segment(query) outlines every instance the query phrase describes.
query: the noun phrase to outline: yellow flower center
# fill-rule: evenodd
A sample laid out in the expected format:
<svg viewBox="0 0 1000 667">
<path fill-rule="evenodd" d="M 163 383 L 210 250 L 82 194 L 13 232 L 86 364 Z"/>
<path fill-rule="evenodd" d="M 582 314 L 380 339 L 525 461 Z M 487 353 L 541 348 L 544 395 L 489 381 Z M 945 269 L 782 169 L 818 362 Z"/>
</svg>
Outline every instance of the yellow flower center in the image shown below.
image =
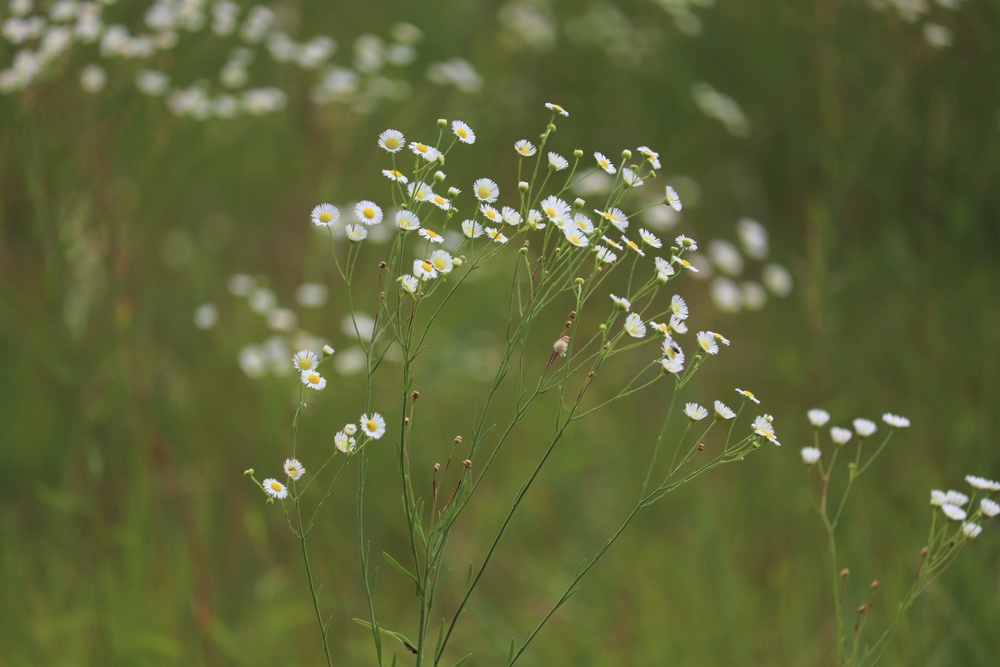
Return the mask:
<svg viewBox="0 0 1000 667">
<path fill-rule="evenodd" d="M 436 195 L 434 198 L 435 202 L 439 205 L 444 205 L 447 201 L 442 197 L 440 195 Z"/>
<path fill-rule="evenodd" d="M 627 242 L 630 247 L 637 250 L 638 249 L 638 245 L 634 242 L 630 240 L 627 241 Z"/>
<path fill-rule="evenodd" d="M 326 223 L 330 223 L 332 219 L 332 215 L 329 211 L 325 211 L 320 214 L 319 218 L 321 222 Z"/>
<path fill-rule="evenodd" d="M 391 170 L 391 174 L 393 178 L 398 179 L 402 177 L 403 175 L 402 173 L 396 170 Z"/>
<path fill-rule="evenodd" d="M 465 128 L 459 128 L 457 132 L 458 136 L 462 138 L 468 138 L 468 133 Z"/>
<path fill-rule="evenodd" d="M 299 364 L 300 368 L 303 370 L 309 370 L 312 366 L 312 360 L 308 358 L 301 358 Z"/>
<path fill-rule="evenodd" d="M 280 492 L 283 490 L 283 486 L 280 482 L 276 481 L 272 481 L 270 485 L 271 489 L 276 492 Z"/>
<path fill-rule="evenodd" d="M 480 198 L 484 199 L 489 198 L 491 193 L 489 187 L 483 186 L 478 189 L 477 193 Z"/>
<path fill-rule="evenodd" d="M 489 232 L 492 238 L 497 239 L 501 236 L 500 232 L 498 231 L 491 231 Z"/>
<path fill-rule="evenodd" d="M 447 267 L 447 262 L 442 258 L 433 258 L 432 262 L 434 266 L 437 270 L 442 271 Z"/>
<path fill-rule="evenodd" d="M 374 219 L 376 216 L 374 209 L 370 207 L 365 207 L 362 212 L 363 216 L 368 219 Z"/>
<path fill-rule="evenodd" d="M 428 237 L 433 239 L 434 238 L 438 238 L 441 236 L 440 235 L 433 231 L 428 229 L 427 232 Z"/>
<path fill-rule="evenodd" d="M 572 244 L 577 245 L 581 243 L 581 238 L 577 235 L 570 235 L 569 239 Z"/>
<path fill-rule="evenodd" d="M 429 147 L 423 144 L 419 143 L 417 145 L 416 143 L 416 148 L 419 152 L 423 153 L 427 153 L 429 151 Z"/>
<path fill-rule="evenodd" d="M 307 377 L 308 381 L 311 383 L 315 384 L 319 383 L 320 379 L 319 375 L 318 374 L 314 372 L 315 373 L 310 373 Z"/>
<path fill-rule="evenodd" d="M 385 143 L 386 147 L 390 149 L 394 149 L 398 148 L 400 144 L 398 139 L 394 137 L 386 138 Z"/>
<path fill-rule="evenodd" d="M 434 270 L 434 266 L 429 262 L 425 260 L 422 263 L 422 267 L 425 271 L 429 272 L 433 270 Z"/>
<path fill-rule="evenodd" d="M 376 432 L 378 428 L 377 422 L 373 420 L 368 420 L 366 423 L 366 427 L 368 431 L 372 432 Z"/>
</svg>

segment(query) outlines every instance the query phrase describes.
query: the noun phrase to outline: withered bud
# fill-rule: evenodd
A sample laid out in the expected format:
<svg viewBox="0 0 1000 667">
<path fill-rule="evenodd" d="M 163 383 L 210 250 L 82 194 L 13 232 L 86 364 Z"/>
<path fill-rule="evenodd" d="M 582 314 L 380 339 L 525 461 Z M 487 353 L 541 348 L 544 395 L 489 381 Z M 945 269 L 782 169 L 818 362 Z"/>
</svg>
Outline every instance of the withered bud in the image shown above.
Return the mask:
<svg viewBox="0 0 1000 667">
<path fill-rule="evenodd" d="M 589 378 L 593 378 L 595 375 L 595 371 L 589 371 L 587 377 Z"/>
<path fill-rule="evenodd" d="M 845 568 L 841 570 L 840 575 L 841 578 L 846 579 L 850 574 L 850 570 L 847 568 Z"/>
<path fill-rule="evenodd" d="M 435 463 L 433 467 L 434 471 L 436 472 L 440 471 L 441 467 L 442 466 L 438 463 Z"/>
<path fill-rule="evenodd" d="M 386 295 L 385 291 L 380 291 L 380 298 L 383 299 L 384 299 Z"/>
<path fill-rule="evenodd" d="M 705 447 L 706 446 L 702 443 L 699 443 L 697 447 L 697 448 L 699 452 L 704 451 Z"/>
<path fill-rule="evenodd" d="M 530 244 L 529 240 L 526 239 L 523 244 L 524 249 L 525 248 L 527 248 L 531 245 Z"/>
<path fill-rule="evenodd" d="M 871 590 L 877 590 L 879 586 L 879 581 L 877 580 L 873 580 L 870 586 Z"/>
<path fill-rule="evenodd" d="M 380 261 L 379 265 L 379 269 L 383 269 L 387 268 L 387 262 L 383 260 L 384 261 Z"/>
<path fill-rule="evenodd" d="M 568 329 L 571 328 L 572 324 L 572 321 L 568 320 L 565 323 L 564 328 Z"/>
<path fill-rule="evenodd" d="M 867 612 L 868 610 L 868 605 L 864 604 L 863 604 L 859 606 L 858 611 L 859 614 L 863 614 Z"/>
<path fill-rule="evenodd" d="M 404 420 L 404 426 L 408 426 L 410 424 L 410 420 L 411 421 L 409 417 L 405 417 Z"/>
<path fill-rule="evenodd" d="M 462 442 L 462 436 L 458 435 L 454 438 L 454 443 L 457 444 L 461 444 Z"/>
<path fill-rule="evenodd" d="M 929 547 L 926 546 L 921 549 L 920 554 L 922 557 L 926 557 L 928 555 L 929 551 Z"/>
<path fill-rule="evenodd" d="M 575 319 L 577 315 L 577 313 L 575 310 L 571 310 L 569 314 L 569 319 Z"/>
<path fill-rule="evenodd" d="M 472 461 L 468 459 L 464 460 L 463 460 L 462 464 L 465 468 L 470 469 L 472 466 Z"/>
<path fill-rule="evenodd" d="M 416 400 L 420 398 L 420 396 L 419 391 L 414 390 L 411 394 L 411 399 Z"/>
</svg>

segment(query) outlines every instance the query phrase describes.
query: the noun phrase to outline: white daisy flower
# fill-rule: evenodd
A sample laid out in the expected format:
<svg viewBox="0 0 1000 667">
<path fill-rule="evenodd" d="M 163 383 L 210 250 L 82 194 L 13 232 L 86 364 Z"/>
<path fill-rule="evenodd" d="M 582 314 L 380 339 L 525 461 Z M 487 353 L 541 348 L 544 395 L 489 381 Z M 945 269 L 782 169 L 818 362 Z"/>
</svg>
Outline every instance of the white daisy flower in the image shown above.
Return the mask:
<svg viewBox="0 0 1000 667">
<path fill-rule="evenodd" d="M 619 231 L 623 232 L 627 231 L 629 224 L 628 216 L 619 208 L 611 208 L 610 210 L 602 211 L 595 209 L 595 212 L 603 218 L 611 222 Z"/>
<path fill-rule="evenodd" d="M 297 481 L 305 474 L 306 470 L 302 464 L 297 459 L 291 458 L 285 460 L 283 468 L 286 475 L 289 478 L 293 481 Z"/>
<path fill-rule="evenodd" d="M 452 271 L 454 258 L 446 250 L 434 250 L 429 257 L 429 262 L 433 265 L 434 269 L 440 274 L 446 274 Z"/>
<path fill-rule="evenodd" d="M 695 273 L 699 273 L 699 269 L 691 264 L 690 262 L 682 258 L 673 255 L 672 260 L 673 262 L 681 266 L 681 268 Z"/>
<path fill-rule="evenodd" d="M 420 221 L 418 216 L 410 210 L 401 210 L 396 213 L 395 219 L 395 223 L 398 228 L 404 231 L 412 231 L 420 228 Z"/>
<path fill-rule="evenodd" d="M 495 208 L 487 204 L 482 204 L 480 207 L 480 211 L 488 221 L 497 224 L 501 224 L 503 220 L 501 213 Z"/>
<path fill-rule="evenodd" d="M 602 236 L 602 241 L 608 246 L 612 248 L 616 249 L 620 251 L 624 250 L 624 247 L 620 244 L 606 236 Z"/>
<path fill-rule="evenodd" d="M 458 120 L 454 120 L 451 125 L 452 131 L 459 140 L 460 141 L 467 144 L 473 144 L 476 140 L 476 134 L 467 124 Z"/>
<path fill-rule="evenodd" d="M 968 483 L 975 488 L 982 490 L 995 491 L 1000 490 L 1000 482 L 993 481 L 985 478 L 972 475 L 967 475 L 965 478 Z"/>
<path fill-rule="evenodd" d="M 499 198 L 499 187 L 493 180 L 486 178 L 479 178 L 473 184 L 473 195 L 480 201 L 489 203 L 494 202 Z"/>
<path fill-rule="evenodd" d="M 619 297 L 613 294 L 610 294 L 610 298 L 612 299 L 614 303 L 616 308 L 620 309 L 626 312 L 630 311 L 631 305 L 629 300 L 625 298 Z"/>
<path fill-rule="evenodd" d="M 396 182 L 404 184 L 404 185 L 408 183 L 408 178 L 401 172 L 397 170 L 382 170 L 383 175 L 390 180 Z"/>
<path fill-rule="evenodd" d="M 569 164 L 568 160 L 557 153 L 549 152 L 548 155 L 549 169 L 553 171 L 560 171 L 568 168 Z"/>
<path fill-rule="evenodd" d="M 676 314 L 671 314 L 669 322 L 669 327 L 675 332 L 679 334 L 683 334 L 687 333 L 688 329 L 686 322 Z"/>
<path fill-rule="evenodd" d="M 683 365 L 686 359 L 684 352 L 677 342 L 670 338 L 666 338 L 663 342 L 661 348 L 661 352 L 665 358 L 678 362 Z"/>
<path fill-rule="evenodd" d="M 1000 514 L 1000 504 L 988 498 L 983 498 L 980 502 L 980 509 L 983 514 L 988 517 L 994 517 Z"/>
<path fill-rule="evenodd" d="M 698 249 L 697 242 L 693 239 L 684 235 L 679 235 L 675 240 L 676 245 L 683 250 L 694 252 Z"/>
<path fill-rule="evenodd" d="M 480 237 L 483 233 L 483 229 L 481 225 L 475 221 L 466 219 L 461 224 L 462 232 L 467 238 L 472 239 Z"/>
<path fill-rule="evenodd" d="M 302 383 L 314 390 L 322 390 L 326 385 L 326 379 L 322 377 L 319 373 L 313 370 L 303 370 L 300 376 Z"/>
<path fill-rule="evenodd" d="M 831 428 L 830 433 L 831 440 L 838 445 L 844 445 L 850 440 L 853 435 L 853 433 L 848 429 L 836 426 Z"/>
<path fill-rule="evenodd" d="M 821 457 L 821 449 L 814 447 L 805 447 L 801 449 L 801 454 L 803 461 L 806 465 L 814 465 Z"/>
<path fill-rule="evenodd" d="M 982 532 L 982 527 L 978 524 L 970 522 L 965 522 L 962 526 L 962 532 L 970 539 L 974 539 Z"/>
<path fill-rule="evenodd" d="M 688 402 L 683 410 L 690 420 L 695 421 L 699 421 L 707 417 L 708 413 L 707 409 L 693 402 Z"/>
<path fill-rule="evenodd" d="M 517 226 L 521 224 L 522 220 L 520 213 L 514 208 L 507 206 L 503 206 L 501 212 L 502 218 L 504 223 L 511 226 Z"/>
<path fill-rule="evenodd" d="M 745 398 L 750 400 L 757 404 L 760 404 L 760 400 L 754 395 L 754 393 L 748 390 L 745 390 L 738 388 L 734 390 Z"/>
<path fill-rule="evenodd" d="M 400 285 L 405 292 L 415 295 L 417 294 L 419 283 L 418 279 L 415 275 L 406 274 L 399 278 Z"/>
<path fill-rule="evenodd" d="M 649 321 L 649 325 L 653 328 L 657 330 L 661 333 L 668 338 L 671 338 L 671 329 L 669 325 L 665 323 L 658 323 L 654 321 Z"/>
<path fill-rule="evenodd" d="M 443 210 L 449 210 L 451 207 L 451 202 L 446 198 L 440 195 L 434 194 L 430 199 L 431 203 Z"/>
<path fill-rule="evenodd" d="M 629 248 L 636 252 L 640 256 L 644 256 L 645 252 L 641 249 L 639 245 L 633 241 L 622 235 L 622 242 Z"/>
<path fill-rule="evenodd" d="M 662 368 L 664 372 L 676 375 L 683 371 L 683 361 L 678 359 L 663 358 L 660 362 Z"/>
<path fill-rule="evenodd" d="M 827 411 L 820 409 L 811 409 L 807 412 L 807 416 L 810 422 L 814 427 L 819 428 L 825 425 L 830 420 L 830 415 Z"/>
<path fill-rule="evenodd" d="M 379 224 L 383 218 L 383 213 L 381 208 L 376 204 L 368 200 L 363 200 L 355 206 L 355 216 L 361 222 L 369 226 Z"/>
<path fill-rule="evenodd" d="M 439 244 L 444 242 L 444 237 L 433 230 L 426 228 L 420 228 L 418 232 L 420 236 L 432 243 L 437 243 Z"/>
<path fill-rule="evenodd" d="M 422 281 L 430 280 L 438 277 L 438 273 L 431 261 L 418 259 L 413 261 L 413 275 Z"/>
<path fill-rule="evenodd" d="M 616 168 L 614 164 L 610 162 L 610 160 L 600 152 L 595 152 L 594 157 L 599 168 L 612 175 L 616 173 Z"/>
<path fill-rule="evenodd" d="M 630 313 L 627 317 L 624 326 L 625 333 L 634 338 L 643 338 L 646 334 L 646 327 L 641 318 L 637 313 Z"/>
<path fill-rule="evenodd" d="M 384 434 L 386 430 L 386 424 L 384 418 L 377 412 L 370 415 L 363 414 L 359 422 L 362 431 L 369 437 L 376 440 L 381 438 Z"/>
<path fill-rule="evenodd" d="M 509 239 L 501 232 L 497 229 L 489 227 L 486 227 L 485 230 L 486 234 L 495 242 L 501 244 L 505 244 Z"/>
<path fill-rule="evenodd" d="M 316 226 L 330 226 L 339 220 L 339 209 L 328 203 L 324 203 L 317 206 L 312 210 L 311 219 Z"/>
<path fill-rule="evenodd" d="M 342 428 L 343 432 L 349 436 L 353 436 L 357 434 L 358 426 L 353 423 L 348 423 Z"/>
<path fill-rule="evenodd" d="M 553 351 L 561 357 L 566 357 L 568 352 L 569 340 L 569 336 L 563 334 L 553 345 Z"/>
<path fill-rule="evenodd" d="M 718 344 L 711 332 L 701 331 L 696 334 L 697 341 L 702 350 L 711 355 L 717 355 L 719 350 Z"/>
<path fill-rule="evenodd" d="M 405 146 L 405 139 L 403 134 L 397 130 L 389 129 L 381 133 L 378 138 L 378 143 L 379 147 L 391 153 L 399 152 Z"/>
<path fill-rule="evenodd" d="M 293 357 L 293 365 L 299 372 L 314 370 L 319 362 L 318 356 L 310 350 L 303 350 L 296 353 Z"/>
<path fill-rule="evenodd" d="M 651 165 L 654 170 L 657 170 L 661 168 L 661 164 L 659 160 L 659 154 L 646 146 L 640 146 L 636 150 L 643 154 L 645 158 Z"/>
<path fill-rule="evenodd" d="M 641 239 L 644 244 L 657 249 L 662 248 L 662 241 L 656 236 L 647 230 L 640 228 L 639 233 Z"/>
<path fill-rule="evenodd" d="M 273 498 L 278 499 L 285 499 L 288 495 L 288 491 L 284 484 L 273 478 L 267 478 L 262 483 L 262 487 L 267 494 Z"/>
<path fill-rule="evenodd" d="M 941 506 L 946 502 L 947 496 L 944 492 L 936 489 L 931 491 L 931 497 L 930 504 L 933 506 Z"/>
<path fill-rule="evenodd" d="M 360 242 L 367 238 L 368 234 L 367 228 L 362 225 L 353 225 L 349 224 L 345 226 L 345 233 L 349 241 L 354 242 Z"/>
<path fill-rule="evenodd" d="M 682 203 L 676 191 L 669 184 L 666 188 L 666 192 L 664 200 L 664 203 L 668 205 L 676 211 L 682 211 Z"/>
<path fill-rule="evenodd" d="M 409 149 L 415 154 L 423 158 L 428 162 L 432 162 L 436 160 L 440 154 L 439 150 L 433 147 L 417 142 L 411 142 L 409 145 Z"/>
<path fill-rule="evenodd" d="M 584 235 L 574 226 L 573 228 L 568 228 L 564 232 L 565 238 L 573 245 L 577 247 L 586 247 L 589 243 L 589 239 Z"/>
<path fill-rule="evenodd" d="M 354 437 L 352 437 L 343 431 L 341 431 L 335 434 L 334 441 L 335 446 L 341 453 L 349 454 L 355 450 L 356 446 L 356 441 Z"/>
<path fill-rule="evenodd" d="M 959 506 L 965 506 L 969 501 L 969 497 L 965 494 L 955 490 L 948 490 L 945 494 L 944 503 Z"/>
<path fill-rule="evenodd" d="M 559 197 L 552 195 L 543 199 L 540 205 L 543 213 L 550 219 L 554 221 L 558 219 L 564 219 L 569 217 L 571 210 L 570 205 Z"/>
<path fill-rule="evenodd" d="M 665 259 L 661 257 L 655 257 L 655 264 L 657 272 L 667 273 L 669 275 L 673 275 L 675 270 L 671 263 Z"/>
<path fill-rule="evenodd" d="M 735 411 L 734 411 L 718 399 L 714 401 L 714 406 L 716 418 L 724 420 L 733 419 L 736 415 Z"/>
<path fill-rule="evenodd" d="M 959 507 L 951 504 L 946 503 L 941 505 L 941 509 L 948 518 L 957 521 L 964 521 L 967 517 L 966 511 Z"/>
<path fill-rule="evenodd" d="M 569 112 L 559 105 L 554 103 L 546 103 L 545 106 L 548 109 L 562 116 L 567 117 L 569 116 Z"/>
<path fill-rule="evenodd" d="M 514 148 L 521 156 L 528 157 L 535 155 L 536 149 L 532 143 L 523 139 L 516 142 L 515 141 Z"/>
<path fill-rule="evenodd" d="M 881 417 L 885 423 L 895 428 L 906 428 L 910 426 L 910 421 L 908 418 L 892 414 L 893 413 L 886 413 Z"/>
<path fill-rule="evenodd" d="M 594 225 L 591 219 L 580 211 L 573 216 L 573 220 L 583 233 L 589 235 L 593 233 L 595 229 Z"/>
<path fill-rule="evenodd" d="M 596 255 L 599 260 L 607 264 L 614 263 L 617 259 L 617 255 L 606 247 L 597 247 L 596 250 Z"/>
<path fill-rule="evenodd" d="M 767 416 L 759 416 L 755 418 L 753 425 L 753 431 L 757 434 L 764 437 L 774 444 L 780 447 L 780 443 L 776 438 L 775 432 L 773 426 Z"/>
<path fill-rule="evenodd" d="M 678 295 L 672 295 L 670 306 L 669 308 L 672 315 L 676 315 L 679 319 L 686 320 L 689 316 L 689 309 L 684 299 Z"/>
<path fill-rule="evenodd" d="M 642 186 L 644 182 L 635 171 L 630 168 L 626 167 L 622 169 L 622 180 L 629 188 L 636 188 Z"/>
<path fill-rule="evenodd" d="M 429 200 L 434 194 L 430 185 L 422 182 L 416 182 L 408 185 L 407 190 L 408 195 L 415 200 L 421 202 Z"/>
<path fill-rule="evenodd" d="M 873 434 L 877 431 L 877 425 L 869 419 L 859 418 L 853 421 L 853 425 L 856 433 L 862 437 L 867 437 Z"/>
<path fill-rule="evenodd" d="M 709 331 L 709 333 L 715 338 L 717 342 L 721 343 L 726 346 L 731 346 L 731 341 L 720 333 L 716 332 Z"/>
</svg>

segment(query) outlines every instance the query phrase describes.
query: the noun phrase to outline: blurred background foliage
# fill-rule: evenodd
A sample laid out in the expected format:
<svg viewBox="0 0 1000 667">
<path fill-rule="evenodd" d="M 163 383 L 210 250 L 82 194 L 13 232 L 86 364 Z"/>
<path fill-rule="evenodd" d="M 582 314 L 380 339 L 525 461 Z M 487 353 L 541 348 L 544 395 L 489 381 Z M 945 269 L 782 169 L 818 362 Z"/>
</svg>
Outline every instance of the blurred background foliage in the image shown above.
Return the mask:
<svg viewBox="0 0 1000 667">
<path fill-rule="evenodd" d="M 735 402 L 734 385 L 761 395 L 784 444 L 705 478 L 645 513 L 533 647 L 524 664 L 831 665 L 833 623 L 823 534 L 809 506 L 798 449 L 811 438 L 804 410 L 824 406 L 839 424 L 893 410 L 912 419 L 853 497 L 842 539 L 842 565 L 852 568 L 847 607 L 867 602 L 869 581 L 882 581 L 869 628 L 883 628 L 911 579 L 927 533 L 929 489 L 957 487 L 968 472 L 997 478 L 1000 282 L 1000 80 L 996 76 L 1000 5 L 993 0 L 958 2 L 601 2 L 538 0 L 469 3 L 450 1 L 416 4 L 287 2 L 275 6 L 275 26 L 302 43 L 323 34 L 336 40 L 334 59 L 355 72 L 354 88 L 330 84 L 322 101 L 315 67 L 283 67 L 261 55 L 246 67 L 252 85 L 278 89 L 271 112 L 195 117 L 135 88 L 142 68 L 169 70 L 173 83 L 219 94 L 219 71 L 241 38 L 179 28 L 176 43 L 151 55 L 122 57 L 99 41 L 56 50 L 41 72 L 18 88 L 21 71 L 6 76 L 0 106 L 0 481 L 1 665 L 318 664 L 321 656 L 296 549 L 277 508 L 265 508 L 241 471 L 275 469 L 287 455 L 297 382 L 287 376 L 248 377 L 238 363 L 241 348 L 274 335 L 264 320 L 226 290 L 231 274 L 249 274 L 287 306 L 304 281 L 329 285 L 328 303 L 298 312 L 299 326 L 342 350 L 351 346 L 340 325 L 346 305 L 307 212 L 318 202 L 386 198 L 375 137 L 387 126 L 430 139 L 437 117 L 465 119 L 478 132 L 478 143 L 448 161 L 450 181 L 486 176 L 513 187 L 513 141 L 540 132 L 547 100 L 571 110 L 555 137 L 556 150 L 617 153 L 644 143 L 660 151 L 664 167 L 654 189 L 674 182 L 687 204 L 676 233 L 736 241 L 735 221 L 751 216 L 769 229 L 770 258 L 790 269 L 795 288 L 757 311 L 725 312 L 713 304 L 707 280 L 681 282 L 696 327 L 722 331 L 734 341 L 690 386 L 687 400 Z M 501 558 L 475 597 L 454 645 L 455 658 L 474 650 L 476 665 L 502 664 L 507 642 L 536 623 L 575 569 L 616 527 L 638 490 L 665 398 L 658 390 L 575 429 L 502 544 Z M 995 521 L 908 614 L 884 664 L 993 665 L 1000 650 L 1000 538 Z M 443 459 L 482 394 L 500 322 L 491 280 L 481 280 L 467 300 L 446 311 L 440 341 L 419 370 L 426 467 Z M 369 635 L 349 619 L 364 615 L 350 483 L 341 485 L 313 542 L 338 664 L 371 664 Z M 549 428 L 543 405 L 506 453 L 454 540 L 452 583 L 441 608 L 453 605 L 468 561 L 478 559 L 540 447 L 535 428 Z M 310 400 L 300 441 L 307 466 L 330 450 L 333 432 L 360 412 L 358 375 L 343 374 Z M 368 501 L 372 552 L 399 552 L 404 539 L 391 457 L 374 457 Z M 389 77 L 363 61 L 388 46 L 400 20 L 420 27 L 422 38 Z M 383 566 L 379 592 L 386 626 L 409 633 L 406 584 Z M 5 24 L 0 68 L 45 37 L 14 38 L 33 27 Z M 106 22 L 141 28 L 148 2 L 105 7 Z M 12 1 L 0 17 L 47 15 L 58 3 Z M 216 305 L 218 324 L 199 330 L 191 315 L 206 302 Z M 371 277 L 382 246 L 371 245 L 364 259 Z M 362 34 L 381 36 L 379 45 L 357 45 Z"/>
</svg>

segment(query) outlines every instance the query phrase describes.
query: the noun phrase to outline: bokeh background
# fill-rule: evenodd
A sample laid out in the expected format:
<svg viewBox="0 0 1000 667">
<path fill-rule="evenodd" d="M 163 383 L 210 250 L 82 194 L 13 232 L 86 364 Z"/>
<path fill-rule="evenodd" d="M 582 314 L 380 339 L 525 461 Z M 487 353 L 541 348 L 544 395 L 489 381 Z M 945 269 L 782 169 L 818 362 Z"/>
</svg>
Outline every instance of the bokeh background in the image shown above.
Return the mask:
<svg viewBox="0 0 1000 667">
<path fill-rule="evenodd" d="M 375 136 L 387 127 L 430 138 L 436 118 L 463 119 L 477 131 L 478 143 L 448 161 L 449 177 L 465 189 L 480 175 L 513 186 L 513 140 L 538 136 L 549 100 L 569 108 L 553 145 L 564 153 L 652 146 L 665 165 L 652 189 L 673 182 L 686 204 L 683 215 L 660 226 L 740 254 L 743 266 L 705 261 L 700 279 L 681 282 L 696 327 L 723 331 L 734 343 L 698 376 L 684 397 L 707 404 L 745 386 L 762 397 L 784 443 L 698 480 L 643 514 L 534 644 L 525 665 L 832 665 L 833 616 L 823 533 L 810 507 L 798 449 L 811 438 L 804 410 L 824 406 L 839 424 L 892 411 L 912 418 L 852 496 L 841 537 L 842 565 L 851 567 L 848 607 L 867 602 L 869 581 L 882 582 L 868 627 L 880 632 L 912 579 L 929 523 L 929 489 L 963 487 L 966 473 L 998 478 L 1000 290 L 1000 5 L 993 0 L 713 3 L 709 0 L 368 3 L 274 2 L 270 16 L 243 2 L 76 3 L 11 0 L 0 8 L 0 481 L 0 665 L 319 664 L 322 660 L 296 544 L 276 507 L 266 507 L 241 473 L 250 466 L 266 477 L 288 455 L 297 381 L 277 369 L 302 342 L 330 341 L 344 357 L 325 391 L 311 398 L 301 433 L 300 458 L 321 459 L 338 428 L 362 411 L 342 319 L 347 309 L 324 243 L 307 219 L 314 204 L 387 197 Z M 535 624 L 579 564 L 611 534 L 636 496 L 666 397 L 651 391 L 574 430 L 526 502 L 453 643 L 454 660 L 473 650 L 475 665 L 503 665 L 507 643 Z M 1000 534 L 994 521 L 906 615 L 883 664 L 994 665 L 1000 650 Z M 444 315 L 437 343 L 418 368 L 427 446 L 421 465 L 446 459 L 452 435 L 465 433 L 499 341 L 501 285 L 486 279 Z M 349 619 L 366 615 L 358 568 L 353 475 L 335 493 L 312 543 L 337 664 L 372 664 L 369 634 Z M 543 444 L 535 430 L 551 423 L 544 412 L 527 421 L 453 539 L 451 587 L 441 600 L 446 611 Z M 390 448 L 373 457 L 367 506 L 372 553 L 402 553 L 404 542 Z M 387 626 L 412 635 L 411 589 L 384 566 L 378 592 Z M 766 254 L 741 246 L 737 220 L 754 218 L 769 231 Z M 794 286 L 783 299 L 761 286 L 767 263 L 787 268 Z M 365 275 L 386 247 L 370 244 Z"/>
</svg>

